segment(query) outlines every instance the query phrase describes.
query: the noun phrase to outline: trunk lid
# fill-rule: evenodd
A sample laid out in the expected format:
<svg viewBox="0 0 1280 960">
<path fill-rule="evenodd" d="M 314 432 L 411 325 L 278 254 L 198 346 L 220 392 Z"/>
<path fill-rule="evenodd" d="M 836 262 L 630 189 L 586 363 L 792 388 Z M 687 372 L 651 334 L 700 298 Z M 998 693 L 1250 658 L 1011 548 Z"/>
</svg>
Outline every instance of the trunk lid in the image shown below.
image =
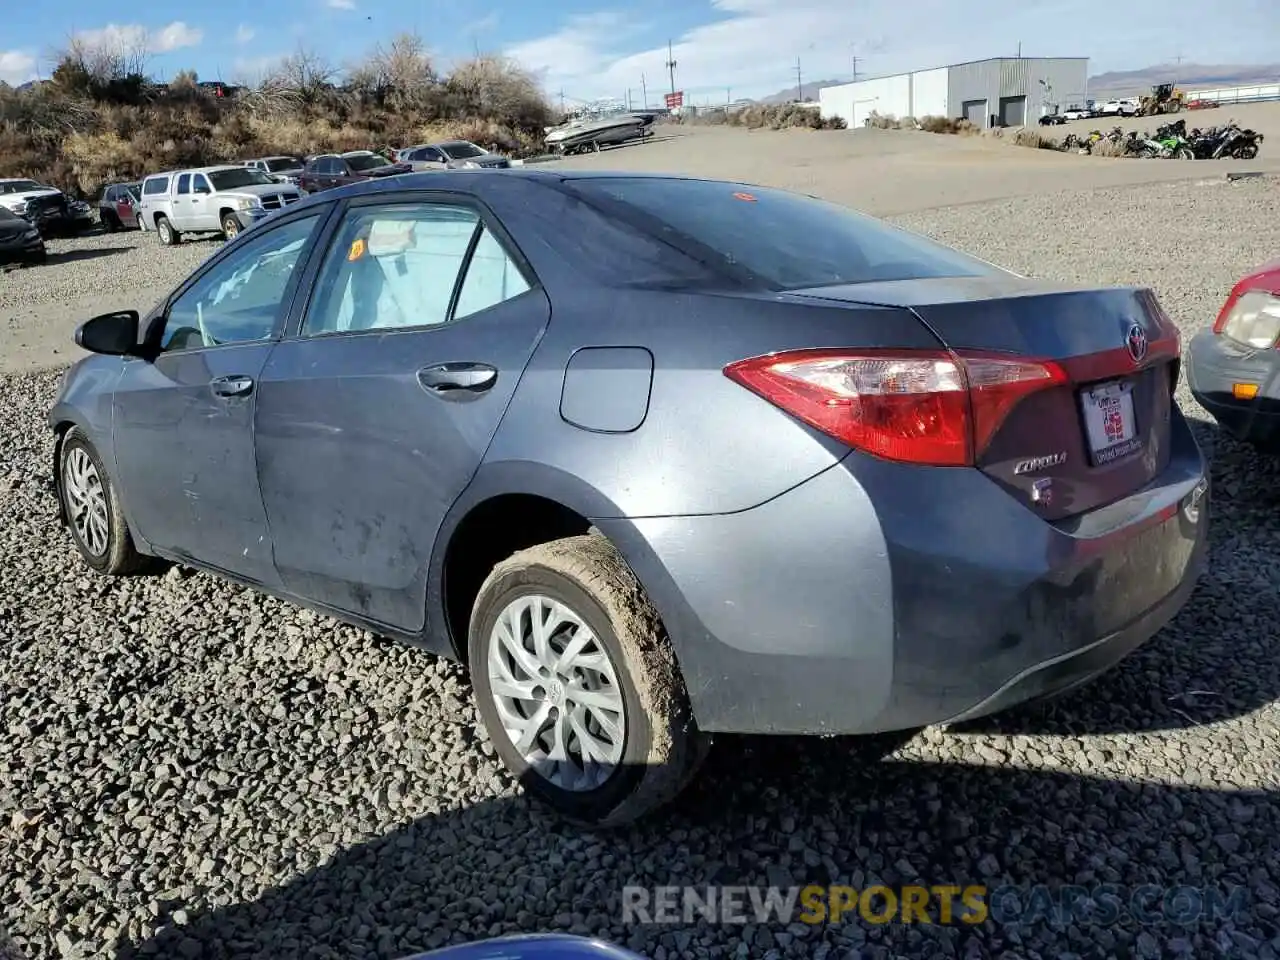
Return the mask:
<svg viewBox="0 0 1280 960">
<path fill-rule="evenodd" d="M 1060 520 L 1109 504 L 1145 486 L 1167 466 L 1174 389 L 1179 371 L 1179 333 L 1150 290 L 1142 288 L 1080 289 L 1004 274 L 990 276 L 897 281 L 792 291 L 806 298 L 912 309 L 947 348 L 1007 354 L 1055 363 L 1066 373 L 1066 382 L 1029 395 L 1011 411 L 978 458 L 977 468 L 1047 520 Z"/>
</svg>

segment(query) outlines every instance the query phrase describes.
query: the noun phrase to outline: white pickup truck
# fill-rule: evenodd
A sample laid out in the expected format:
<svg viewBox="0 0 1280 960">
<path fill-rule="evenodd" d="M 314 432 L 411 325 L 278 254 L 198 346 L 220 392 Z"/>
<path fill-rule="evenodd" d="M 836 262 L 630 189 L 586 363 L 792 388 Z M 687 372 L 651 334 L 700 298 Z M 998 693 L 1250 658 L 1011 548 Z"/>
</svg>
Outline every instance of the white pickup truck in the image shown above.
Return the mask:
<svg viewBox="0 0 1280 960">
<path fill-rule="evenodd" d="M 179 243 L 183 233 L 221 233 L 228 241 L 253 223 L 302 198 L 297 187 L 276 181 L 263 172 L 242 166 L 227 165 L 166 172 L 148 176 L 143 181 L 137 219 L 143 230 L 155 230 L 163 244 L 172 245 Z"/>
</svg>

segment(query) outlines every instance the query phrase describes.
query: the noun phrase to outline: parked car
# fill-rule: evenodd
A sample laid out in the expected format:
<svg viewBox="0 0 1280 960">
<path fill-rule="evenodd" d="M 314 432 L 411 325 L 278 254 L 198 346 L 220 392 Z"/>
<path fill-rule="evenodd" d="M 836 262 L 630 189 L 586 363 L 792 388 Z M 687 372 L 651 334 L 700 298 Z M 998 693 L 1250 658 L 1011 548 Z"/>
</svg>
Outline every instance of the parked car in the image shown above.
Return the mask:
<svg viewBox="0 0 1280 960">
<path fill-rule="evenodd" d="M 1072 105 L 1062 114 L 1065 119 L 1069 121 L 1088 119 L 1094 116 L 1094 112 L 1091 108 Z"/>
<path fill-rule="evenodd" d="M 244 165 L 252 169 L 256 169 L 266 174 L 277 182 L 286 183 L 296 186 L 305 166 L 305 162 L 298 157 L 284 156 L 275 156 L 245 161 Z"/>
<path fill-rule="evenodd" d="M 125 228 L 140 228 L 138 213 L 142 182 L 109 185 L 104 191 L 98 205 L 99 220 L 107 231 L 112 232 Z"/>
<path fill-rule="evenodd" d="M 1280 453 L 1280 258 L 1261 267 L 1241 279 L 1231 291 L 1211 329 L 1193 336 L 1188 351 L 1188 380 L 1192 394 L 1226 431 L 1271 453 Z"/>
<path fill-rule="evenodd" d="M 488 151 L 468 141 L 448 141 L 434 144 L 425 144 L 398 150 L 396 161 L 408 164 L 415 172 L 448 169 L 508 169 L 511 165 L 509 158 Z"/>
<path fill-rule="evenodd" d="M 1065 114 L 1054 113 L 1042 114 L 1038 121 L 1039 125 L 1061 125 L 1066 123 L 1067 119 Z"/>
<path fill-rule="evenodd" d="M 299 179 L 299 187 L 308 194 L 373 179 L 377 179 L 410 172 L 411 166 L 401 163 L 390 163 L 383 157 L 370 151 L 353 151 L 348 153 L 321 155 L 309 161 Z"/>
<path fill-rule="evenodd" d="M 224 246 L 143 318 L 133 310 L 88 319 L 75 341 L 93 354 L 72 368 L 49 415 L 60 511 L 87 566 L 109 575 L 142 569 L 153 556 L 192 565 L 468 663 L 479 715 L 501 758 L 531 792 L 579 823 L 621 824 L 671 799 L 699 766 L 711 732 L 848 735 L 970 719 L 1077 685 L 1106 670 L 1160 629 L 1187 600 L 1206 550 L 1208 480 L 1200 450 L 1176 402 L 1178 331 L 1149 289 L 1077 289 L 1027 279 L 834 204 L 766 187 L 676 177 L 514 169 L 502 177 L 449 172 L 386 178 L 312 196 Z"/>
<path fill-rule="evenodd" d="M 1113 99 L 1102 104 L 1096 109 L 1096 114 L 1100 116 L 1111 116 L 1132 117 L 1136 115 L 1138 107 L 1136 102 L 1126 99 Z"/>
<path fill-rule="evenodd" d="M 0 263 L 24 262 L 29 263 L 43 263 L 47 258 L 46 245 L 39 231 L 32 223 L 12 212 L 6 207 L 0 206 Z"/>
<path fill-rule="evenodd" d="M 234 238 L 241 230 L 302 198 L 297 187 L 279 183 L 260 171 L 241 166 L 224 165 L 155 174 L 143 180 L 139 220 L 146 229 L 155 229 L 161 241 L 167 245 L 179 244 L 183 233 L 220 233 L 228 240 Z"/>
<path fill-rule="evenodd" d="M 0 179 L 0 206 L 32 223 L 45 237 L 77 233 L 92 226 L 91 212 L 88 205 L 65 195 L 62 191 L 29 179 L 19 178 L 15 179 Z"/>
</svg>

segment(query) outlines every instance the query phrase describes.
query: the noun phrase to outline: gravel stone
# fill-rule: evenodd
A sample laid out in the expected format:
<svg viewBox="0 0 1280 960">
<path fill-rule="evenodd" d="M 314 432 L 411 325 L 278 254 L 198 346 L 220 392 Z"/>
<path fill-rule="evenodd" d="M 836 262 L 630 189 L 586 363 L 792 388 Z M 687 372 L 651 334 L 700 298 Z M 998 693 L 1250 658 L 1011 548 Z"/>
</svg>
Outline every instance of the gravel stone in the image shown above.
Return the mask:
<svg viewBox="0 0 1280 960">
<path fill-rule="evenodd" d="M 720 738 L 701 777 L 670 811 L 627 830 L 585 835 L 527 802 L 477 736 L 466 676 L 454 665 L 209 577 L 176 568 L 161 576 L 103 580 L 84 569 L 55 520 L 44 415 L 57 390 L 58 373 L 0 377 L 0 757 L 0 929 L 0 957 L 392 957 L 498 934 L 560 928 L 594 932 L 654 957 L 1059 956 L 1276 957 L 1280 846 L 1276 795 L 1280 758 L 1279 518 L 1275 464 L 1222 436 L 1180 387 L 1179 398 L 1214 465 L 1213 560 L 1186 608 L 1163 633 L 1100 680 L 1049 705 L 911 738 Z M 1080 282 L 1152 284 L 1187 339 L 1211 321 L 1235 278 L 1280 251 L 1280 198 L 1272 182 L 1108 190 L 930 211 L 900 221 L 1024 273 Z M 740 924 L 623 925 L 621 899 L 624 886 L 792 883 L 984 883 L 992 883 L 1244 887 L 1251 893 L 1243 912 L 1188 926 L 1030 922 L 971 926 L 756 923 L 749 938 Z M 80 293 L 86 284 L 174 283 L 215 245 L 197 242 L 160 255 L 155 247 L 0 277 L 0 317 Z M 68 249 L 99 250 L 132 242 L 107 236 L 67 242 Z"/>
</svg>

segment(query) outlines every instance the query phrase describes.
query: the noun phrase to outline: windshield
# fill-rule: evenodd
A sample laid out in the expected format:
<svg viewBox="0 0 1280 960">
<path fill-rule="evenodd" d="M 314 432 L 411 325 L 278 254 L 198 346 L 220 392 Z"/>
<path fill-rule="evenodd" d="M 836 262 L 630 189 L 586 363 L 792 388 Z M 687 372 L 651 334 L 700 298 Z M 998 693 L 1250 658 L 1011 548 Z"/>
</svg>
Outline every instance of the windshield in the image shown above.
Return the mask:
<svg viewBox="0 0 1280 960">
<path fill-rule="evenodd" d="M 299 161 L 293 158 L 273 158 L 266 161 L 267 171 L 274 172 L 279 172 L 285 170 L 297 169 L 302 166 Z"/>
<path fill-rule="evenodd" d="M 929 240 L 836 204 L 780 190 L 725 182 L 655 178 L 601 177 L 568 180 L 566 185 L 585 199 L 614 206 L 618 215 L 696 258 L 777 289 L 800 289 L 809 287 L 925 278 L 989 275 L 998 268 Z"/>
<path fill-rule="evenodd" d="M 245 168 L 233 168 L 211 172 L 207 176 L 215 191 L 220 191 L 255 185 L 275 185 L 274 181 L 261 171 Z"/>
<path fill-rule="evenodd" d="M 345 158 L 351 170 L 356 171 L 367 170 L 388 165 L 387 161 L 382 157 L 375 155 L 358 155 L 354 156 L 349 156 Z"/>
<path fill-rule="evenodd" d="M 485 155 L 485 151 L 473 144 L 468 142 L 447 143 L 440 147 L 446 155 L 453 159 L 464 159 L 477 157 Z"/>
<path fill-rule="evenodd" d="M 38 190 L 53 189 L 46 187 L 31 180 L 13 180 L 15 181 L 0 182 L 0 194 L 18 193 Z"/>
</svg>

